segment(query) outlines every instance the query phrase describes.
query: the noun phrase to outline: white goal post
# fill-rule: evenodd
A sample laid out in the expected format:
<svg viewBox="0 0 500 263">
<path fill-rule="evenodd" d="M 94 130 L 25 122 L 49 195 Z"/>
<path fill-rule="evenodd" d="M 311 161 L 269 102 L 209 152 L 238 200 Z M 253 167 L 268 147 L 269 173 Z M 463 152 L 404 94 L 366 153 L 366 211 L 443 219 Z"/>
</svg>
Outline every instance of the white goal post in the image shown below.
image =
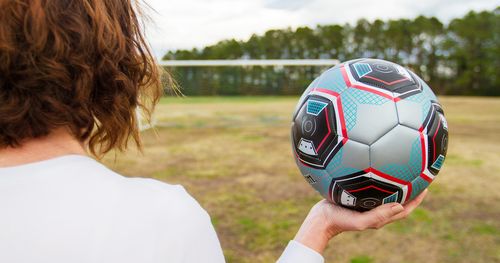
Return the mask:
<svg viewBox="0 0 500 263">
<path fill-rule="evenodd" d="M 143 114 L 141 110 L 141 108 L 137 107 L 136 110 L 136 114 L 137 124 L 139 128 L 139 131 L 143 131 L 147 130 L 156 126 L 157 122 L 155 116 L 154 118 L 154 113 L 152 114 L 150 118 L 151 118 L 149 122 L 145 119 Z"/>
<path fill-rule="evenodd" d="M 237 59 L 235 60 L 168 60 L 160 61 L 160 65 L 164 66 L 177 67 L 196 67 L 219 66 L 334 66 L 338 64 L 340 60 L 332 59 L 261 59 Z"/>
<path fill-rule="evenodd" d="M 334 66 L 340 63 L 340 61 L 336 59 L 236 59 L 234 60 L 163 60 L 158 63 L 162 66 L 171 67 L 240 67 L 263 66 L 285 67 L 286 66 Z M 140 131 L 144 131 L 154 127 L 158 123 L 153 114 L 150 122 L 146 122 L 139 107 L 136 112 L 138 125 Z"/>
</svg>

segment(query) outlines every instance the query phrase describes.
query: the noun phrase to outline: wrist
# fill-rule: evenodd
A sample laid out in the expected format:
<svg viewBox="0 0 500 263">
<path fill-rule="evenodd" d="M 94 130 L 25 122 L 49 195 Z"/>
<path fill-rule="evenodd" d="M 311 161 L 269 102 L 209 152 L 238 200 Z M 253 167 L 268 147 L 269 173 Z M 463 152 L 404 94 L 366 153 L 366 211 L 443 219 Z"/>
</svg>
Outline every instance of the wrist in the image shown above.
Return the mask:
<svg viewBox="0 0 500 263">
<path fill-rule="evenodd" d="M 302 225 L 296 235 L 294 240 L 312 249 L 321 254 L 322 254 L 328 243 L 331 238 L 340 233 L 331 227 L 325 219 L 324 221 L 321 217 L 313 216 L 308 216 L 304 221 Z"/>
</svg>

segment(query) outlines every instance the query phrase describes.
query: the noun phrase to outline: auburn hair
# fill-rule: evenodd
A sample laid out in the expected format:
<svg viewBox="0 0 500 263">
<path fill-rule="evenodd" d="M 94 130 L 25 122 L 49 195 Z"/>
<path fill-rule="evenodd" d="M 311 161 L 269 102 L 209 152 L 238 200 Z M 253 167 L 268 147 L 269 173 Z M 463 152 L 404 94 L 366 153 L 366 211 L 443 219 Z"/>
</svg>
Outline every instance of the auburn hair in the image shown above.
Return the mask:
<svg viewBox="0 0 500 263">
<path fill-rule="evenodd" d="M 162 94 L 159 70 L 142 33 L 141 13 L 140 4 L 131 0 L 0 0 L 0 148 L 20 146 L 25 140 L 47 136 L 55 128 L 67 127 L 75 138 L 82 142 L 86 142 L 91 153 L 99 156 L 115 148 L 125 151 L 130 136 L 141 149 L 136 110 L 140 109 L 148 119 Z"/>
</svg>

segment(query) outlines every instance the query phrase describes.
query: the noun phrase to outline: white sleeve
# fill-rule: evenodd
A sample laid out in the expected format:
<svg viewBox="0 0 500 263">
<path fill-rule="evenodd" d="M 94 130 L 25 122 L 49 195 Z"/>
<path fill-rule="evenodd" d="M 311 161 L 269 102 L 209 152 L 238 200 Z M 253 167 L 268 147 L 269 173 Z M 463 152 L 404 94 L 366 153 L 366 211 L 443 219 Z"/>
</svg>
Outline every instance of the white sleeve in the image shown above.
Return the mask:
<svg viewBox="0 0 500 263">
<path fill-rule="evenodd" d="M 212 263 L 224 263 L 225 261 L 221 246 L 210 217 L 208 213 L 200 205 L 184 188 L 179 186 L 178 190 L 179 192 L 176 202 L 182 212 L 177 213 L 182 216 L 178 220 L 177 228 L 178 236 L 182 237 L 182 254 L 181 259 L 177 262 L 188 263 L 197 263 L 201 262 Z M 173 260 L 167 261 L 172 262 Z"/>
<path fill-rule="evenodd" d="M 324 263 L 324 259 L 322 255 L 310 248 L 296 241 L 291 240 L 288 244 L 280 258 L 278 259 L 277 263 Z"/>
<path fill-rule="evenodd" d="M 209 216 L 205 210 L 201 209 L 201 214 L 198 221 L 193 230 L 190 234 L 193 234 L 188 240 L 188 245 L 190 249 L 186 251 L 183 262 L 189 263 L 193 262 L 194 263 L 204 262 L 209 263 L 224 263 L 225 261 L 221 246 L 218 238 Z"/>
<path fill-rule="evenodd" d="M 158 246 L 162 254 L 158 257 L 166 260 L 163 262 L 182 263 L 224 263 L 225 261 L 222 249 L 220 243 L 209 215 L 191 195 L 181 186 L 177 185 L 169 188 L 170 196 L 166 198 L 161 197 L 159 206 L 169 208 L 162 211 L 162 215 L 158 218 L 158 223 L 164 232 L 159 234 Z"/>
</svg>

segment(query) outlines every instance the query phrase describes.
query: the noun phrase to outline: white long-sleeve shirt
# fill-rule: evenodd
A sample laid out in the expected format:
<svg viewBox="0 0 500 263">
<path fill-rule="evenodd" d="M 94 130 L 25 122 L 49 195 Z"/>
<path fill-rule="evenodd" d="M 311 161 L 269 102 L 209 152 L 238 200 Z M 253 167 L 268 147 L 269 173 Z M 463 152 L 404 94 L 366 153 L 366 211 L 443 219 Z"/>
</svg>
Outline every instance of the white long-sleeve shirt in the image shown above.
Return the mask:
<svg viewBox="0 0 500 263">
<path fill-rule="evenodd" d="M 49 160 L 12 167 L 0 168 L 0 262 L 19 263 L 67 263 L 113 263 L 218 262 L 225 262 L 219 241 L 206 211 L 180 185 L 171 185 L 150 179 L 138 178 L 126 178 L 108 169 L 93 159 L 85 156 L 75 155 L 68 155 Z M 278 261 L 287 263 L 298 262 L 323 263 L 321 255 L 298 243 L 291 241 Z"/>
</svg>

